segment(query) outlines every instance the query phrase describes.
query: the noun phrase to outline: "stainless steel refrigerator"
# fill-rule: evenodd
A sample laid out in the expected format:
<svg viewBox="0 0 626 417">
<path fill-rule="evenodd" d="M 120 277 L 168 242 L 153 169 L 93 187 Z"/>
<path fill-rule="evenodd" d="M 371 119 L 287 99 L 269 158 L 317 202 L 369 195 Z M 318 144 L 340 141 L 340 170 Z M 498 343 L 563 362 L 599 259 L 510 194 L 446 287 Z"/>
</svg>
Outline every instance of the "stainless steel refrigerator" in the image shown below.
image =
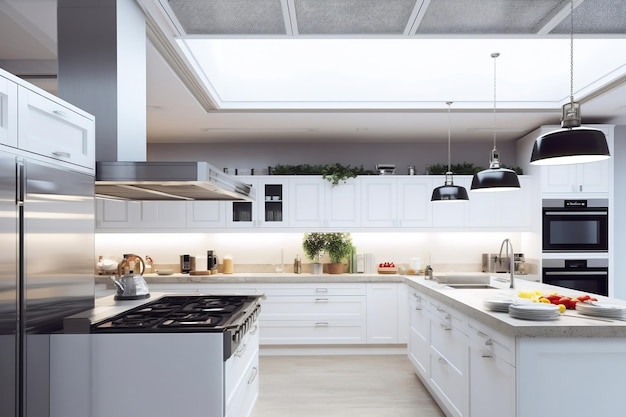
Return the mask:
<svg viewBox="0 0 626 417">
<path fill-rule="evenodd" d="M 79 169 L 75 170 L 42 157 L 0 145 L 0 417 L 49 417 L 49 335 L 61 329 L 63 317 L 92 307 L 94 302 L 94 176 Z"/>
</svg>

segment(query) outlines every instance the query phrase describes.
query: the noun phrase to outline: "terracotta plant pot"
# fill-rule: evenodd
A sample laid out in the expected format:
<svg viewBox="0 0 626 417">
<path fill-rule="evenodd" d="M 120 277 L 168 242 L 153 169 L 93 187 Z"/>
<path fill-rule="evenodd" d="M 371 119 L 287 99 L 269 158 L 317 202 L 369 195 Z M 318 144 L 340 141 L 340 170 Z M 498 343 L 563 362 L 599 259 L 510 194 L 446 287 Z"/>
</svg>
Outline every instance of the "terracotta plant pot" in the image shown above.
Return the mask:
<svg viewBox="0 0 626 417">
<path fill-rule="evenodd" d="M 327 270 L 329 274 L 340 274 L 344 273 L 344 264 L 342 263 L 331 263 L 327 264 Z"/>
</svg>

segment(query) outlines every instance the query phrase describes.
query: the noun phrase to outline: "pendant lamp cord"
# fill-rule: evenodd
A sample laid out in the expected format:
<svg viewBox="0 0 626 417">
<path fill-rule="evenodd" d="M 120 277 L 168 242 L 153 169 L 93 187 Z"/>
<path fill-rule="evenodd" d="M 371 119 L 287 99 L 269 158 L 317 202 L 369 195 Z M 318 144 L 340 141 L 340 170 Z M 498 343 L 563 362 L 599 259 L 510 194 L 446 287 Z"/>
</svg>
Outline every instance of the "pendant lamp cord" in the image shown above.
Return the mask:
<svg viewBox="0 0 626 417">
<path fill-rule="evenodd" d="M 493 108 L 493 130 L 494 148 L 494 152 L 496 149 L 496 130 L 497 126 L 496 121 L 496 58 L 498 58 L 500 54 L 501 53 L 495 52 L 491 54 L 491 57 L 495 59 L 493 60 L 494 64 L 494 69 L 493 92 L 494 101 Z"/>
<path fill-rule="evenodd" d="M 574 8 L 574 1 L 572 0 L 570 2 L 570 64 L 570 99 L 572 110 L 574 107 L 574 20 L 573 16 Z"/>
<path fill-rule="evenodd" d="M 451 172 L 451 161 L 450 157 L 451 151 L 450 145 L 451 131 L 451 119 L 450 110 L 451 104 L 454 102 L 449 101 L 445 103 L 448 105 L 448 168 L 447 172 Z"/>
</svg>

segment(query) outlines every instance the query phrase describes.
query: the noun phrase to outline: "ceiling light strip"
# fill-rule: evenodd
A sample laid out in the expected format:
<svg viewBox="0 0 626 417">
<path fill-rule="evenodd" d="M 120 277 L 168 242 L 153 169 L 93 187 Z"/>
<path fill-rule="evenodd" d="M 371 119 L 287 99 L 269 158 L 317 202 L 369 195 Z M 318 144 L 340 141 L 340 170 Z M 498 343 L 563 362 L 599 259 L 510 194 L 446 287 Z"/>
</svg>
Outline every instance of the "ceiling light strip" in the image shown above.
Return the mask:
<svg viewBox="0 0 626 417">
<path fill-rule="evenodd" d="M 297 20 L 296 11 L 294 0 L 281 0 L 281 4 L 282 8 L 285 27 L 286 31 L 286 35 L 291 36 L 295 36 L 299 35 Z"/>
<path fill-rule="evenodd" d="M 552 31 L 567 18 L 570 16 L 571 11 L 570 2 L 564 1 L 558 6 L 539 23 L 538 28 L 535 32 L 536 34 L 541 36 L 545 35 L 549 35 Z M 574 8 L 576 8 L 586 0 L 574 0 Z"/>
<path fill-rule="evenodd" d="M 403 35 L 408 36 L 415 35 L 422 21 L 431 2 L 431 0 L 417 0 L 412 11 L 403 34 Z"/>
</svg>

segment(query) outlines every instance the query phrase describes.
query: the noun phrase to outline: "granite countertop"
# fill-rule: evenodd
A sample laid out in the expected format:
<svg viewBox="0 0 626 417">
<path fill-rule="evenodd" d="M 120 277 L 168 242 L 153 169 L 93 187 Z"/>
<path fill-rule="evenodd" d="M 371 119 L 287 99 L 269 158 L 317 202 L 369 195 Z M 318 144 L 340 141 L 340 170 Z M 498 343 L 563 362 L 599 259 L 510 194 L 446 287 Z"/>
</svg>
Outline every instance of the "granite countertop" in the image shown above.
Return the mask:
<svg viewBox="0 0 626 417">
<path fill-rule="evenodd" d="M 316 275 L 308 273 L 297 274 L 293 273 L 243 273 L 203 275 L 194 275 L 178 273 L 174 273 L 170 275 L 159 275 L 155 273 L 151 273 L 142 275 L 148 284 L 153 283 L 297 283 L 316 282 L 330 283 L 334 282 L 343 283 L 347 282 L 356 283 L 379 282 L 404 282 L 403 275 L 393 274 L 365 274 L 361 273 L 351 274 L 322 274 Z M 108 275 L 95 275 L 95 282 L 113 285 Z"/>
<path fill-rule="evenodd" d="M 539 290 L 545 293 L 555 292 L 572 297 L 586 293 L 526 280 L 515 280 L 516 288 L 510 289 L 508 284 L 492 276 L 490 284 L 495 289 L 464 289 L 452 288 L 436 281 L 424 279 L 424 277 L 405 277 L 405 282 L 436 300 L 446 303 L 460 312 L 493 328 L 505 334 L 516 337 L 626 337 L 626 321 L 598 318 L 582 315 L 575 310 L 567 310 L 556 320 L 543 321 L 525 320 L 515 318 L 504 312 L 496 312 L 486 309 L 483 305 L 483 301 L 488 298 L 517 298 L 518 291 Z M 596 296 L 599 300 L 620 306 L 626 306 L 626 301 L 599 296 Z"/>
</svg>

